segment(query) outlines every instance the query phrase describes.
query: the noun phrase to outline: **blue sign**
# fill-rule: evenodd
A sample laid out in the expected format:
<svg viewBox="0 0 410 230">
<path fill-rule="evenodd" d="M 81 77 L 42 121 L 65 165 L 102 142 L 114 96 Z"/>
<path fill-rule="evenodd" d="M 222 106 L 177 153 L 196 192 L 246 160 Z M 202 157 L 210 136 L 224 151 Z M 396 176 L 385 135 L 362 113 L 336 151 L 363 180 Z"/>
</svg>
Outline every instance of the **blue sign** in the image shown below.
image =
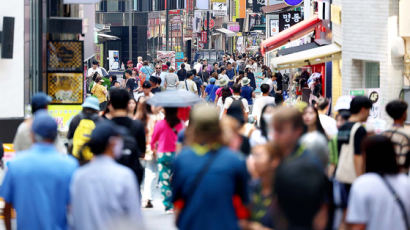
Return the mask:
<svg viewBox="0 0 410 230">
<path fill-rule="evenodd" d="M 284 0 L 286 4 L 293 6 L 299 5 L 299 4 L 303 2 L 303 0 Z"/>
</svg>

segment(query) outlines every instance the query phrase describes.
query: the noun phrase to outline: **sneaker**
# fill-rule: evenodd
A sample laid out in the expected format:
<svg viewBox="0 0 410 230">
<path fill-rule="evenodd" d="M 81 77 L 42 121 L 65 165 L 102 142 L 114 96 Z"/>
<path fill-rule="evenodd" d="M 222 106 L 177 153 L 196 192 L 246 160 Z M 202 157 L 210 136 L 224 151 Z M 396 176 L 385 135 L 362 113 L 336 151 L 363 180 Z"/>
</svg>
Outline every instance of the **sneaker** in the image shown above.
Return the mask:
<svg viewBox="0 0 410 230">
<path fill-rule="evenodd" d="M 152 205 L 151 200 L 148 200 L 145 205 L 144 208 L 153 208 L 153 203 Z"/>
<path fill-rule="evenodd" d="M 166 210 L 165 213 L 169 215 L 174 214 L 174 210 L 172 209 L 168 209 L 170 210 Z"/>
</svg>

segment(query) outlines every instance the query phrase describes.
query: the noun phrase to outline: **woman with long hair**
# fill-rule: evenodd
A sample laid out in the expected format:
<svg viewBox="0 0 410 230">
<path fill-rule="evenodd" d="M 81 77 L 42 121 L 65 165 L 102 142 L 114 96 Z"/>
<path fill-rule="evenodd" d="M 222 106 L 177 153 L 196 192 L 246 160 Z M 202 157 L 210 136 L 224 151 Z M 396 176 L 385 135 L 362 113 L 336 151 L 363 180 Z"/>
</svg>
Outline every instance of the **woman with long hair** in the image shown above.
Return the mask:
<svg viewBox="0 0 410 230">
<path fill-rule="evenodd" d="M 365 162 L 365 173 L 356 179 L 353 184 L 350 192 L 347 212 L 346 221 L 351 229 L 370 229 L 374 230 L 395 229 L 399 230 L 410 229 L 409 222 L 410 200 L 410 182 L 407 175 L 401 174 L 396 159 L 396 155 L 394 145 L 390 139 L 381 135 L 377 135 L 366 138 L 362 146 Z"/>
<path fill-rule="evenodd" d="M 319 118 L 319 115 L 318 111 L 314 106 L 310 105 L 306 107 L 303 112 L 303 117 L 304 123 L 306 126 L 307 130 L 306 130 L 308 133 L 317 131 L 318 132 L 322 134 L 326 137 L 326 134 L 322 125 Z"/>
<path fill-rule="evenodd" d="M 128 115 L 131 119 L 135 120 L 136 119 L 137 107 L 137 101 L 133 98 L 131 98 L 128 102 L 128 108 L 127 106 Z"/>
<path fill-rule="evenodd" d="M 178 108 L 164 108 L 165 112 L 165 120 L 162 120 L 156 123 L 152 136 L 151 141 L 151 148 L 154 153 L 154 157 L 156 155 L 158 163 L 159 176 L 159 180 L 161 192 L 164 198 L 163 203 L 165 207 L 165 211 L 172 212 L 173 206 L 172 199 L 172 194 L 170 185 L 171 169 L 172 163 L 175 157 L 176 151 L 176 145 L 178 137 L 178 133 L 184 128 L 184 123 L 177 117 Z"/>
<path fill-rule="evenodd" d="M 226 98 L 232 96 L 232 92 L 230 88 L 227 86 L 225 86 L 221 91 L 221 96 L 218 100 L 217 105 L 218 110 L 219 110 L 220 117 L 221 119 L 224 111 L 224 106 Z"/>
</svg>

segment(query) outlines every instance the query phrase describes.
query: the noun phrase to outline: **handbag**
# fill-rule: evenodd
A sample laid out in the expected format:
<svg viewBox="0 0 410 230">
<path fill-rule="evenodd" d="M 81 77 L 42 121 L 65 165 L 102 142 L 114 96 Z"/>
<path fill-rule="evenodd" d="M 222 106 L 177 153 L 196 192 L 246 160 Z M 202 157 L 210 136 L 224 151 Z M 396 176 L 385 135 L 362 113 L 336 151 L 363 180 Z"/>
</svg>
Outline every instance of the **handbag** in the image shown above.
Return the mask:
<svg viewBox="0 0 410 230">
<path fill-rule="evenodd" d="M 353 126 L 350 133 L 349 142 L 348 144 L 343 144 L 340 151 L 340 154 L 336 171 L 335 177 L 338 181 L 343 183 L 352 184 L 353 182 L 357 177 L 357 176 L 354 164 L 354 136 L 361 125 L 358 121 Z"/>
<path fill-rule="evenodd" d="M 410 230 L 410 226 L 406 210 L 403 202 L 392 186 L 387 180 L 385 177 L 381 176 L 381 178 L 385 184 L 386 186 L 392 194 L 395 200 L 399 206 L 402 213 L 402 214 L 405 224 L 407 230 Z"/>
</svg>

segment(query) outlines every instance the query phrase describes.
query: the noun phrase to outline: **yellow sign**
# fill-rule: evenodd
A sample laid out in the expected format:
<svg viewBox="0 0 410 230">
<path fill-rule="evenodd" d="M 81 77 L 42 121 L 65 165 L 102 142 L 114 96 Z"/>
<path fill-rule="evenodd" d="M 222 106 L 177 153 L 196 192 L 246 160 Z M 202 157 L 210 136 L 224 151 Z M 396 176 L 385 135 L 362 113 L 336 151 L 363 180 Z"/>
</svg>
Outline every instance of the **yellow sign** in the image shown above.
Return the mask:
<svg viewBox="0 0 410 230">
<path fill-rule="evenodd" d="M 332 4 L 331 7 L 331 19 L 332 23 L 334 23 L 340 25 L 341 23 L 342 18 L 341 14 L 342 12 L 340 11 L 342 11 L 340 6 Z"/>
<path fill-rule="evenodd" d="M 52 116 L 57 122 L 59 131 L 60 130 L 68 130 L 68 125 L 71 120 L 75 115 L 79 114 L 82 110 L 82 106 L 80 105 L 49 105 L 48 107 L 48 111 L 51 117 Z"/>
<path fill-rule="evenodd" d="M 83 41 L 48 41 L 48 66 L 47 71 L 61 71 L 80 72 L 84 71 L 83 68 Z"/>
<path fill-rule="evenodd" d="M 57 104 L 82 104 L 83 100 L 83 73 L 48 73 L 48 77 L 47 86 L 48 93 L 52 98 L 52 103 Z"/>
</svg>

